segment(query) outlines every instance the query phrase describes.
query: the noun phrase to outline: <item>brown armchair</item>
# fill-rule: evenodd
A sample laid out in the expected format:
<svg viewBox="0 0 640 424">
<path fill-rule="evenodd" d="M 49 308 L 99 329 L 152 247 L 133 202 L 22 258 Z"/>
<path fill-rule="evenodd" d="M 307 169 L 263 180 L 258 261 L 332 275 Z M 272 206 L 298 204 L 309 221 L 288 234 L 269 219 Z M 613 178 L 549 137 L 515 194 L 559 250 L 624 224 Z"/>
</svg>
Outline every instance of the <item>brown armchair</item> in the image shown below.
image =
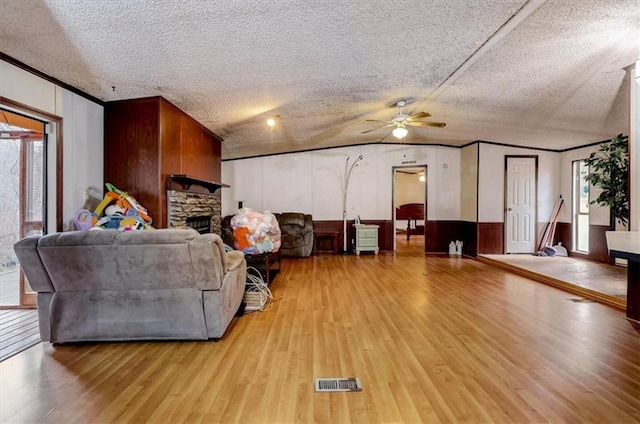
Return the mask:
<svg viewBox="0 0 640 424">
<path fill-rule="evenodd" d="M 280 251 L 282 257 L 309 257 L 313 248 L 313 222 L 312 215 L 308 214 L 288 212 L 282 213 L 274 213 L 279 224 L 281 232 L 281 246 Z"/>
<path fill-rule="evenodd" d="M 228 245 L 233 248 L 234 246 L 235 237 L 233 235 L 233 231 L 231 227 L 231 220 L 233 217 L 233 215 L 227 215 L 222 219 L 221 226 L 221 237 L 224 243 Z"/>
</svg>

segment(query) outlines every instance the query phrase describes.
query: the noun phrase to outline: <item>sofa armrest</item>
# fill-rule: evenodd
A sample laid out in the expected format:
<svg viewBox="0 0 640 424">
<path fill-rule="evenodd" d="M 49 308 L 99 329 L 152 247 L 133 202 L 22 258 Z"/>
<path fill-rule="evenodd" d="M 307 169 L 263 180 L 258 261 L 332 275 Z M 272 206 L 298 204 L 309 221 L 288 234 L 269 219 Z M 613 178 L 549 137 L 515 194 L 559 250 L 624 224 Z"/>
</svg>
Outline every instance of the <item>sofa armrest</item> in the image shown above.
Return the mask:
<svg viewBox="0 0 640 424">
<path fill-rule="evenodd" d="M 222 241 L 218 235 L 210 233 L 201 235 L 193 239 L 189 244 L 192 265 L 196 286 L 199 290 L 219 290 L 223 282 L 224 276 L 227 272 L 227 267 L 226 256 Z"/>
<path fill-rule="evenodd" d="M 304 225 L 305 229 L 313 230 L 313 219 L 311 214 L 305 214 L 304 217 Z"/>
<path fill-rule="evenodd" d="M 225 254 L 226 256 L 227 271 L 232 271 L 236 269 L 241 266 L 244 262 L 246 268 L 246 263 L 244 255 L 241 251 L 230 251 Z"/>
<path fill-rule="evenodd" d="M 37 249 L 41 236 L 30 236 L 16 242 L 14 246 L 14 250 L 24 273 L 29 283 L 33 290 L 39 293 L 47 292 L 51 293 L 56 292 L 48 273 L 44 266 L 39 253 Z"/>
</svg>

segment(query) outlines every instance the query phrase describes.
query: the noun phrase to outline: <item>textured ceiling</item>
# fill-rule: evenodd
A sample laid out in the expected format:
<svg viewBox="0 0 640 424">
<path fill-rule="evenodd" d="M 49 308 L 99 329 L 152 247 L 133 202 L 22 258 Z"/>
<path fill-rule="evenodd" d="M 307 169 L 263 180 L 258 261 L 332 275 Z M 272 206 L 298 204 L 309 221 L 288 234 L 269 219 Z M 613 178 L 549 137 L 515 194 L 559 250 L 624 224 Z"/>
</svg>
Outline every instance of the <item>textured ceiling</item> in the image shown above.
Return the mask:
<svg viewBox="0 0 640 424">
<path fill-rule="evenodd" d="M 433 116 L 427 120 L 447 122 L 446 128 L 411 128 L 404 142 L 460 145 L 475 140 L 558 149 L 582 145 L 609 138 L 628 129 L 628 95 L 624 67 L 633 64 L 640 51 L 640 0 L 565 0 L 553 1 L 495 0 L 385 1 L 185 0 L 0 0 L 0 51 L 100 99 L 111 100 L 162 95 L 223 138 L 223 159 L 371 142 L 396 142 L 387 129 L 361 134 L 377 125 L 364 119 L 388 120 L 397 112 L 392 106 L 399 99 L 409 100 L 404 112 L 429 111 Z M 272 130 L 265 125 L 266 118 L 279 114 L 278 124 Z"/>
</svg>

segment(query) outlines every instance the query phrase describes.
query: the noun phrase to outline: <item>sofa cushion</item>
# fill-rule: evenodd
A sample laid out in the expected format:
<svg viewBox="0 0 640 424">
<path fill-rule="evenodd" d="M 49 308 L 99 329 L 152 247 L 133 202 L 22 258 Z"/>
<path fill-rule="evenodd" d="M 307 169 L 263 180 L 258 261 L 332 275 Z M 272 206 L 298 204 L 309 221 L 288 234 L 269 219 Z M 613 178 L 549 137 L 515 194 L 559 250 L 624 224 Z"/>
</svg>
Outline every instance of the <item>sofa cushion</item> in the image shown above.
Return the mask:
<svg viewBox="0 0 640 424">
<path fill-rule="evenodd" d="M 128 232 L 111 230 L 57 233 L 44 236 L 40 239 L 37 250 L 48 273 L 55 291 L 98 290 L 121 290 L 138 289 L 147 290 L 168 287 L 176 288 L 195 287 L 194 275 L 186 265 L 192 263 L 188 242 L 198 237 L 197 231 L 190 229 Z"/>
<path fill-rule="evenodd" d="M 190 228 L 183 229 L 173 229 L 170 231 L 147 231 L 135 233 L 131 231 L 101 230 L 64 232 L 51 234 L 42 237 L 39 241 L 38 247 L 51 246 L 110 245 L 112 244 L 123 245 L 171 244 L 178 243 L 188 243 L 199 235 L 198 232 Z"/>
<path fill-rule="evenodd" d="M 301 231 L 294 234 L 284 234 L 282 237 L 282 246 L 288 249 L 292 249 L 299 248 L 305 246 L 305 240 L 301 235 Z"/>
</svg>

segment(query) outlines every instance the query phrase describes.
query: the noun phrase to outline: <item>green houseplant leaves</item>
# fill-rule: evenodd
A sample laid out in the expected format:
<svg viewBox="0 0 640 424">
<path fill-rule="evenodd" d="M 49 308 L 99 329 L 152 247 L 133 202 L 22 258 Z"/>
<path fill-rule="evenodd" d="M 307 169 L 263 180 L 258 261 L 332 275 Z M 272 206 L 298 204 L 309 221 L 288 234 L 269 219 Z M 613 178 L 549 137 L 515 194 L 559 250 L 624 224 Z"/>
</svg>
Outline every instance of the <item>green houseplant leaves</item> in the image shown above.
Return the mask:
<svg viewBox="0 0 640 424">
<path fill-rule="evenodd" d="M 629 157 L 628 136 L 619 134 L 609 142 L 600 144 L 598 151 L 591 154 L 585 162 L 589 167 L 589 174 L 584 178 L 590 184 L 602 190 L 598 197 L 589 203 L 610 207 L 611 225 L 614 226 L 616 220 L 625 226 L 628 222 L 629 212 L 628 175 Z"/>
</svg>

